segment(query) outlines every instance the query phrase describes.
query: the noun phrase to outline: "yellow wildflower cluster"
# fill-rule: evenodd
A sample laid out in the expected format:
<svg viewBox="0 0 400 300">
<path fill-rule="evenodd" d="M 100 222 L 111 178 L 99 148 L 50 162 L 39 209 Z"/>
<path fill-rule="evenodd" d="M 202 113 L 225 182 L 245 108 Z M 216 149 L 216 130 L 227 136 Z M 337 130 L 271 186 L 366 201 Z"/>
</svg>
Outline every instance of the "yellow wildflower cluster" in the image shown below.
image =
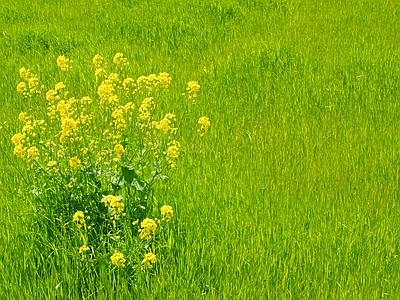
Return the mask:
<svg viewBox="0 0 400 300">
<path fill-rule="evenodd" d="M 169 143 L 168 142 L 168 146 L 166 154 L 167 160 L 172 168 L 176 167 L 176 159 L 179 157 L 180 153 L 180 144 L 178 141 L 174 140 Z"/>
<path fill-rule="evenodd" d="M 66 56 L 62 55 L 63 56 L 59 56 L 56 61 L 57 65 L 61 71 L 67 71 L 71 69 L 73 67 L 69 64 L 72 63 L 72 60 L 68 59 Z"/>
<path fill-rule="evenodd" d="M 17 133 L 12 136 L 11 140 L 14 145 L 14 154 L 18 157 L 24 159 L 26 150 L 27 149 L 23 146 L 24 140 L 25 135 L 21 133 Z"/>
<path fill-rule="evenodd" d="M 143 264 L 148 267 L 151 268 L 152 268 L 152 264 L 154 264 L 155 263 L 157 259 L 155 254 L 151 252 L 144 254 L 144 260 L 143 258 L 142 264 Z"/>
<path fill-rule="evenodd" d="M 77 225 L 78 228 L 81 228 L 85 223 L 85 217 L 84 212 L 80 211 L 77 211 L 73 216 L 73 220 Z"/>
<path fill-rule="evenodd" d="M 86 257 L 85 252 L 89 251 L 91 249 L 86 245 L 84 245 L 80 247 L 78 251 L 80 251 L 78 252 L 82 255 L 82 259 L 83 261 Z"/>
<path fill-rule="evenodd" d="M 27 149 L 27 156 L 28 160 L 38 160 L 39 158 L 39 151 L 37 147 L 36 146 L 32 146 Z"/>
<path fill-rule="evenodd" d="M 133 95 L 136 91 L 136 82 L 133 78 L 129 77 L 127 78 L 125 78 L 122 84 L 123 89 L 125 92 L 125 96 Z"/>
<path fill-rule="evenodd" d="M 37 75 L 33 74 L 30 70 L 23 67 L 19 71 L 20 78 L 25 80 L 17 84 L 17 92 L 26 98 L 32 97 L 32 95 L 41 93 L 41 87 L 39 87 L 39 81 Z"/>
<path fill-rule="evenodd" d="M 167 73 L 152 74 L 135 79 L 128 76 L 129 68 L 121 68 L 128 65 L 128 61 L 122 53 L 117 53 L 109 67 L 103 56 L 97 55 L 93 58 L 96 80 L 89 81 L 87 86 L 96 86 L 94 90 L 88 91 L 88 96 L 72 94 L 68 82 L 77 82 L 69 79 L 72 74 L 59 72 L 60 79 L 49 86 L 45 95 L 47 108 L 43 120 L 36 119 L 26 112 L 21 112 L 17 118 L 22 122 L 21 129 L 11 137 L 15 155 L 29 162 L 31 170 L 35 170 L 40 178 L 39 182 L 48 182 L 48 186 L 55 186 L 54 190 L 46 189 L 41 190 L 41 195 L 48 196 L 50 217 L 67 216 L 80 238 L 79 244 L 74 245 L 83 259 L 89 253 L 97 252 L 97 243 L 102 244 L 106 238 L 107 248 L 112 249 L 107 255 L 115 266 L 124 267 L 130 253 L 113 252 L 117 249 L 129 249 L 123 230 L 125 222 L 139 219 L 131 224 L 138 225 L 137 238 L 146 251 L 142 263 L 150 268 L 156 261 L 156 255 L 149 250 L 149 245 L 157 241 L 153 238 L 162 228 L 161 224 L 171 221 L 174 215 L 173 207 L 165 205 L 160 208 L 162 220 L 148 218 L 135 210 L 130 211 L 137 201 L 146 209 L 152 205 L 150 192 L 154 181 L 166 178 L 166 171 L 176 166 L 182 148 L 176 136 L 178 129 L 175 114 L 157 111 L 165 104 L 156 102 L 158 96 L 162 95 L 161 89 L 170 87 L 172 77 Z M 25 97 L 40 92 L 38 77 L 23 67 L 19 73 L 24 82 L 16 88 Z M 71 60 L 61 55 L 57 60 L 57 65 L 61 71 L 71 70 Z M 200 85 L 193 81 L 188 84 L 187 93 L 192 100 L 198 96 Z M 201 117 L 198 121 L 202 135 L 210 126 L 210 120 L 206 117 Z M 93 215 L 99 230 L 90 231 L 94 223 L 89 222 L 89 215 Z M 107 234 L 107 236 L 92 239 L 94 234 Z M 104 195 L 99 207 L 98 195 Z M 110 194 L 112 190 L 125 197 Z M 78 90 L 84 89 L 84 84 Z M 74 208 L 82 209 L 77 212 Z M 133 218 L 127 221 L 128 216 Z"/>
<path fill-rule="evenodd" d="M 173 214 L 173 210 L 171 206 L 167 205 L 165 205 L 161 207 L 160 211 L 163 218 L 166 222 L 169 222 L 172 218 Z"/>
<path fill-rule="evenodd" d="M 125 265 L 126 259 L 125 259 L 123 254 L 119 252 L 115 252 L 110 258 L 112 264 L 118 267 L 125 267 Z"/>
<path fill-rule="evenodd" d="M 178 129 L 178 128 L 173 127 L 172 121 L 175 120 L 175 115 L 170 113 L 167 113 L 163 119 L 157 122 L 158 121 L 154 121 L 153 124 L 153 126 L 158 129 L 165 133 L 169 133 L 168 132 L 172 133 L 176 133 Z"/>
<path fill-rule="evenodd" d="M 93 64 L 95 67 L 95 73 L 96 81 L 98 81 L 101 76 L 102 78 L 106 77 L 107 62 L 105 60 L 102 56 L 97 54 L 97 55 L 94 56 L 92 60 Z"/>
<path fill-rule="evenodd" d="M 35 144 L 33 144 L 33 139 L 39 137 L 46 130 L 46 126 L 44 120 L 33 120 L 31 116 L 29 116 L 25 113 L 19 113 L 19 120 L 24 123 L 24 125 L 20 133 L 17 133 L 12 136 L 11 140 L 14 145 L 14 154 L 18 157 L 30 161 L 37 161 L 40 155 L 39 150 Z"/>
<path fill-rule="evenodd" d="M 153 97 L 147 97 L 149 98 L 145 98 L 139 108 L 139 112 L 138 119 L 142 126 L 141 125 L 142 128 L 148 126 L 148 125 L 150 121 L 151 113 L 155 108 L 156 105 Z"/>
<path fill-rule="evenodd" d="M 123 154 L 125 151 L 124 147 L 120 144 L 118 144 L 114 146 L 114 152 L 116 156 L 116 157 L 120 159 Z"/>
<path fill-rule="evenodd" d="M 128 59 L 124 57 L 123 53 L 119 53 L 121 52 L 117 53 L 116 53 L 113 59 L 114 64 L 120 67 L 123 67 L 129 65 L 129 63 Z"/>
<path fill-rule="evenodd" d="M 103 198 L 103 201 L 106 207 L 109 207 L 110 211 L 111 214 L 113 218 L 117 218 L 123 213 L 124 209 L 124 203 L 121 202 L 121 197 L 119 196 L 108 195 Z"/>
<path fill-rule="evenodd" d="M 154 74 L 151 74 L 147 76 L 141 76 L 136 80 L 129 77 L 124 79 L 122 86 L 126 96 L 135 94 L 136 92 L 144 93 L 147 91 L 149 95 L 153 90 L 161 86 L 166 89 L 170 86 L 172 79 L 168 73 L 163 72 L 158 75 Z"/>
<path fill-rule="evenodd" d="M 210 121 L 208 117 L 207 117 L 204 116 L 199 118 L 198 123 L 199 125 L 200 123 L 201 127 L 199 130 L 200 131 L 202 136 L 203 136 L 210 126 L 211 125 Z"/>
<path fill-rule="evenodd" d="M 186 90 L 188 91 L 188 95 L 189 99 L 191 99 L 195 104 L 195 98 L 197 98 L 200 90 L 200 86 L 198 82 L 196 81 L 190 81 L 187 86 Z"/>
<path fill-rule="evenodd" d="M 86 245 L 84 245 L 79 248 L 79 253 L 82 253 L 86 251 L 89 251 L 91 249 Z"/>
<path fill-rule="evenodd" d="M 100 99 L 100 106 L 105 107 L 109 106 L 113 107 L 119 103 L 119 99 L 115 92 L 116 92 L 117 85 L 119 84 L 119 75 L 116 73 L 111 73 L 106 79 L 102 81 L 98 88 L 97 93 L 99 95 Z"/>
<path fill-rule="evenodd" d="M 75 170 L 80 168 L 81 164 L 81 162 L 79 158 L 75 156 L 73 157 L 69 160 L 69 167 L 70 165 L 71 169 L 74 169 Z"/>
<path fill-rule="evenodd" d="M 134 108 L 134 104 L 132 102 L 128 102 L 128 103 L 124 105 L 120 105 L 114 109 L 111 115 L 112 119 L 112 124 L 110 124 L 110 127 L 114 127 L 117 131 L 118 132 L 120 132 L 126 129 L 127 125 L 127 121 L 131 121 Z"/>
<path fill-rule="evenodd" d="M 141 223 L 141 228 L 137 231 L 139 232 L 139 236 L 141 239 L 150 240 L 155 234 L 157 228 L 157 224 L 155 220 L 149 218 L 145 218 Z"/>
<path fill-rule="evenodd" d="M 167 88 L 169 87 L 172 80 L 172 79 L 168 73 L 162 72 L 164 73 L 159 73 L 159 75 L 153 74 L 151 74 L 147 76 L 140 76 L 137 80 L 136 85 L 137 83 L 137 90 L 142 93 L 146 91 L 150 92 L 154 90 L 153 89 L 158 87 L 159 86 L 164 87 L 162 88 Z"/>
<path fill-rule="evenodd" d="M 51 118 L 49 119 L 54 119 L 56 118 L 57 110 L 57 105 L 61 98 L 59 93 L 66 87 L 64 83 L 60 82 L 55 85 L 55 86 L 54 90 L 49 90 L 46 94 L 46 100 L 48 101 L 47 110 L 48 110 L 47 115 Z M 66 93 L 65 95 L 62 96 L 66 96 Z"/>
</svg>

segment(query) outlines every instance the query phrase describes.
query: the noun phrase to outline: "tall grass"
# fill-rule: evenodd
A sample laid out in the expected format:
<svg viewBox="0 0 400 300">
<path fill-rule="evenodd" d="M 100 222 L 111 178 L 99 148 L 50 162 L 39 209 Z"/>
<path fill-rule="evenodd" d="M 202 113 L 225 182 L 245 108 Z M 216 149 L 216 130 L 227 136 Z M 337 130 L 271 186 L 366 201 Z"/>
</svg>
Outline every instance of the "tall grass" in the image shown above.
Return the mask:
<svg viewBox="0 0 400 300">
<path fill-rule="evenodd" d="M 400 294 L 399 277 L 399 146 L 400 34 L 398 19 L 400 8 L 394 0 L 371 1 L 265 1 L 257 0 L 235 1 L 86 1 L 36 1 L 33 5 L 23 1 L 3 0 L 0 5 L 0 91 L 0 121 L 6 123 L 1 130 L 0 209 L 0 243 L 3 250 L 0 254 L 0 297 L 6 299 L 77 299 L 81 297 L 77 269 L 66 263 L 55 264 L 51 257 L 44 257 L 33 246 L 31 207 L 19 199 L 24 190 L 23 167 L 13 156 L 9 133 L 17 131 L 17 116 L 20 111 L 37 109 L 37 103 L 21 99 L 15 91 L 20 67 L 25 66 L 44 76 L 54 76 L 53 69 L 57 56 L 64 54 L 78 62 L 87 63 L 97 53 L 109 58 L 119 51 L 131 59 L 135 76 L 166 71 L 174 78 L 170 89 L 178 95 L 188 80 L 198 80 L 202 87 L 198 108 L 211 118 L 212 126 L 200 145 L 194 144 L 184 154 L 169 185 L 159 187 L 156 197 L 174 205 L 177 217 L 172 227 L 174 237 L 154 273 L 144 275 L 138 286 L 112 277 L 104 270 L 88 279 L 97 293 L 85 296 L 89 299 L 286 299 L 395 299 Z M 172 98 L 164 104 L 180 114 L 180 97 Z M 191 139 L 190 130 L 183 128 L 184 135 Z M 82 73 L 82 90 L 86 83 Z"/>
</svg>

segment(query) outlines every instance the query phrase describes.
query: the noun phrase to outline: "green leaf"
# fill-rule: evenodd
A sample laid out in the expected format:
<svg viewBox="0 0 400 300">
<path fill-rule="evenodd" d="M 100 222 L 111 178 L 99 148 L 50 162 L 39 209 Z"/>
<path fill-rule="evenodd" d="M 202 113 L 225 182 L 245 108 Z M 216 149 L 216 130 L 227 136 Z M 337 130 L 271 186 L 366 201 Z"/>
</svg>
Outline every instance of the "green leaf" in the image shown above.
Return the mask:
<svg viewBox="0 0 400 300">
<path fill-rule="evenodd" d="M 138 179 L 138 177 L 133 167 L 129 166 L 122 166 L 121 168 L 123 176 L 125 180 L 128 184 L 131 184 L 133 180 L 134 179 Z"/>
<path fill-rule="evenodd" d="M 131 184 L 137 191 L 144 191 L 145 185 L 145 183 L 143 181 L 139 182 L 140 181 L 136 180 Z"/>
</svg>

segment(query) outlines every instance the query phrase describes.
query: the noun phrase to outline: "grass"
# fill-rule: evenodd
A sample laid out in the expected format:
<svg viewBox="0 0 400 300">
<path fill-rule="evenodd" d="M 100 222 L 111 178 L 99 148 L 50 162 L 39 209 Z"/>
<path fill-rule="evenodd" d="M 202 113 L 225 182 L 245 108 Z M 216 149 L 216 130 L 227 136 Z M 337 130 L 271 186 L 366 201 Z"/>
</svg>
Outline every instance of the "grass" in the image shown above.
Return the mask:
<svg viewBox="0 0 400 300">
<path fill-rule="evenodd" d="M 394 299 L 400 294 L 399 249 L 399 133 L 400 48 L 399 7 L 395 1 L 296 1 L 227 0 L 219 1 L 81 1 L 79 5 L 70 0 L 56 1 L 39 0 L 32 4 L 21 1 L 3 0 L 0 5 L 0 91 L 0 119 L 6 123 L 1 131 L 0 208 L 0 244 L 3 250 L 0 255 L 0 297 L 10 299 L 79 299 L 78 271 L 66 262 L 57 264 L 34 248 L 29 216 L 31 207 L 19 200 L 25 184 L 15 168 L 22 169 L 22 165 L 13 157 L 9 134 L 18 130 L 17 114 L 23 110 L 35 109 L 38 104 L 21 99 L 15 91 L 19 67 L 26 66 L 51 81 L 57 55 L 65 54 L 77 63 L 89 62 L 97 52 L 110 59 L 117 52 L 123 52 L 132 62 L 135 76 L 166 71 L 173 76 L 172 89 L 178 96 L 189 80 L 198 80 L 203 88 L 196 110 L 210 117 L 212 126 L 200 145 L 192 145 L 198 153 L 188 151 L 182 158 L 169 186 L 160 188 L 156 197 L 174 205 L 176 216 L 173 226 L 174 237 L 171 250 L 152 275 L 143 278 L 136 289 L 119 277 L 112 279 L 104 270 L 91 278 L 98 291 L 87 299 L 301 299 Z M 181 113 L 180 97 L 166 99 L 173 112 Z M 189 129 L 181 128 L 185 136 L 191 137 Z M 85 78 L 83 73 L 81 80 L 84 90 Z"/>
</svg>

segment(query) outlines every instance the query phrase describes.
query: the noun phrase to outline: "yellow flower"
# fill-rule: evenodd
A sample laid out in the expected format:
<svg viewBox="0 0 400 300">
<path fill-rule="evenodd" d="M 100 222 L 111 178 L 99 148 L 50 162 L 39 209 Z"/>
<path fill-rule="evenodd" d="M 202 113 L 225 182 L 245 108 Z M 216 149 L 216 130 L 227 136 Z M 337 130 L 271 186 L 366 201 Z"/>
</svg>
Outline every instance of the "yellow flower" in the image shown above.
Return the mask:
<svg viewBox="0 0 400 300">
<path fill-rule="evenodd" d="M 114 87 L 113 84 L 109 83 L 104 83 L 104 82 L 100 84 L 98 88 L 97 93 L 99 96 L 101 100 L 101 103 L 108 102 L 108 99 L 112 96 L 113 96 L 114 91 Z"/>
<path fill-rule="evenodd" d="M 180 144 L 178 141 L 174 140 L 167 145 L 170 147 L 168 147 L 166 155 L 167 155 L 167 160 L 170 164 L 172 168 L 176 166 L 175 160 L 179 157 L 180 153 L 179 147 L 180 149 Z"/>
<path fill-rule="evenodd" d="M 80 167 L 81 163 L 81 161 L 75 156 L 76 157 L 72 157 L 69 161 L 69 166 L 73 169 L 78 169 Z"/>
<path fill-rule="evenodd" d="M 79 248 L 79 253 L 82 253 L 86 251 L 89 251 L 91 249 L 86 245 L 84 245 Z"/>
<path fill-rule="evenodd" d="M 100 77 L 106 77 L 106 70 L 103 68 L 97 68 L 95 71 L 96 82 L 98 80 L 99 80 Z"/>
<path fill-rule="evenodd" d="M 67 58 L 63 55 L 58 57 L 56 63 L 57 61 L 57 66 L 59 67 L 61 71 L 67 71 L 73 67 L 68 64 L 73 61 Z"/>
<path fill-rule="evenodd" d="M 21 122 L 26 123 L 28 118 L 27 114 L 25 112 L 21 112 L 18 117 L 18 118 Z"/>
<path fill-rule="evenodd" d="M 12 136 L 11 140 L 14 145 L 14 146 L 18 146 L 18 145 L 22 144 L 23 138 L 24 140 L 25 135 L 20 133 L 17 133 Z"/>
<path fill-rule="evenodd" d="M 200 123 L 201 127 L 199 131 L 203 132 L 200 134 L 203 135 L 204 135 L 204 132 L 207 131 L 211 124 L 209 118 L 204 116 L 199 118 L 198 123 L 199 125 Z"/>
<path fill-rule="evenodd" d="M 20 82 L 17 86 L 17 92 L 26 98 L 30 96 L 27 85 L 25 82 Z"/>
<path fill-rule="evenodd" d="M 22 144 L 20 144 L 14 147 L 14 155 L 16 155 L 18 157 L 23 159 L 25 155 L 26 148 L 24 148 Z"/>
<path fill-rule="evenodd" d="M 125 267 L 125 265 L 126 259 L 125 259 L 123 254 L 119 252 L 115 252 L 110 258 L 112 264 L 117 266 L 120 267 Z"/>
<path fill-rule="evenodd" d="M 139 108 L 139 114 L 138 119 L 141 120 L 149 122 L 151 113 L 155 108 L 155 103 L 153 97 L 149 97 L 144 99 L 140 107 Z"/>
<path fill-rule="evenodd" d="M 88 105 L 88 104 L 92 103 L 92 101 L 90 97 L 86 96 L 85 96 L 81 98 L 80 103 L 84 105 Z"/>
<path fill-rule="evenodd" d="M 39 83 L 38 78 L 35 76 L 31 77 L 30 77 L 28 81 L 28 86 L 30 90 L 31 95 L 33 93 L 38 93 L 39 95 L 40 91 L 38 89 Z"/>
<path fill-rule="evenodd" d="M 124 58 L 124 57 L 123 53 L 119 53 L 121 52 L 117 53 L 116 53 L 113 59 L 114 64 L 116 64 L 118 66 L 122 66 L 127 65 L 129 64 L 127 58 Z"/>
<path fill-rule="evenodd" d="M 116 128 L 121 129 L 125 129 L 126 127 L 126 122 L 124 118 L 124 110 L 123 106 L 118 107 L 120 108 L 115 109 L 112 113 L 113 122 Z"/>
<path fill-rule="evenodd" d="M 55 161 L 49 161 L 47 164 L 48 167 L 52 167 L 56 165 L 58 163 Z"/>
<path fill-rule="evenodd" d="M 121 157 L 122 155 L 125 151 L 124 147 L 120 144 L 118 144 L 114 146 L 114 152 L 116 156 Z"/>
<path fill-rule="evenodd" d="M 164 220 L 167 222 L 169 222 L 171 219 L 173 215 L 173 211 L 172 207 L 168 205 L 163 205 L 165 206 L 162 206 L 160 210 Z"/>
<path fill-rule="evenodd" d="M 61 158 L 64 157 L 64 152 L 62 150 L 58 150 L 57 153 L 57 157 Z"/>
<path fill-rule="evenodd" d="M 61 129 L 60 142 L 62 143 L 66 142 L 67 137 L 72 137 L 77 131 L 77 123 L 73 118 L 63 117 L 61 119 Z M 65 108 L 60 108 L 60 111 L 63 111 L 64 109 Z"/>
<path fill-rule="evenodd" d="M 110 203 L 111 213 L 115 218 L 118 218 L 119 215 L 121 215 L 124 209 L 124 203 L 122 203 L 120 198 L 119 197 L 115 197 Z"/>
<path fill-rule="evenodd" d="M 20 68 L 19 73 L 20 77 L 23 79 L 28 81 L 29 79 L 32 75 L 32 74 L 29 69 L 26 69 L 25 67 L 21 67 L 23 68 Z"/>
<path fill-rule="evenodd" d="M 165 87 L 163 88 L 168 88 L 172 80 L 171 76 L 167 73 L 163 72 L 165 73 L 159 73 L 158 78 L 159 81 L 161 86 Z"/>
<path fill-rule="evenodd" d="M 178 158 L 180 153 L 179 151 L 180 143 L 174 140 L 168 144 L 170 145 L 167 151 L 167 156 L 173 159 L 174 159 Z"/>
<path fill-rule="evenodd" d="M 135 85 L 135 80 L 132 78 L 129 77 L 125 79 L 124 80 L 122 85 L 126 95 L 128 95 L 130 91 L 131 92 L 133 93 L 135 91 L 131 91 L 131 87 L 133 87 L 134 88 L 136 84 Z"/>
<path fill-rule="evenodd" d="M 96 68 L 101 68 L 104 61 L 104 58 L 100 55 L 96 54 L 93 58 L 92 60 L 93 64 L 95 67 Z"/>
<path fill-rule="evenodd" d="M 105 206 L 110 208 L 111 215 L 115 218 L 117 219 L 123 212 L 124 208 L 124 203 L 121 202 L 122 198 L 119 196 L 108 195 L 104 197 L 102 201 L 103 201 Z"/>
<path fill-rule="evenodd" d="M 198 95 L 200 88 L 200 86 L 198 82 L 196 81 L 190 81 L 186 89 L 187 90 L 189 95 L 189 99 L 192 99 L 194 104 L 195 100 L 195 99 Z"/>
<path fill-rule="evenodd" d="M 141 239 L 145 239 L 150 240 L 155 233 L 157 228 L 157 224 L 153 219 L 147 218 L 141 222 L 141 228 L 137 231 L 140 233 L 139 236 Z"/>
<path fill-rule="evenodd" d="M 175 119 L 175 115 L 170 113 L 167 113 L 164 118 L 155 124 L 156 128 L 166 133 L 170 131 L 171 133 L 175 133 L 178 129 L 171 126 L 172 124 L 172 120 Z"/>
<path fill-rule="evenodd" d="M 116 200 L 116 198 L 119 199 L 119 197 L 118 196 L 108 195 L 104 197 L 102 201 L 104 202 L 106 207 L 110 205 L 111 202 Z"/>
<path fill-rule="evenodd" d="M 112 83 L 114 84 L 119 82 L 119 75 L 116 73 L 112 73 L 108 76 L 107 81 L 107 82 Z"/>
<path fill-rule="evenodd" d="M 28 159 L 32 159 L 37 160 L 39 157 L 39 151 L 36 146 L 31 146 L 31 147 L 27 149 L 27 155 Z"/>
<path fill-rule="evenodd" d="M 73 216 L 73 221 L 76 222 L 78 228 L 82 228 L 81 227 L 85 222 L 84 216 L 84 212 L 80 211 L 77 211 Z"/>
<path fill-rule="evenodd" d="M 155 263 L 157 259 L 155 254 L 151 252 L 144 254 L 144 258 L 142 262 L 142 263 L 146 265 L 150 268 L 152 268 L 152 264 L 154 264 Z"/>
<path fill-rule="evenodd" d="M 46 92 L 46 100 L 48 100 L 50 102 L 55 102 L 60 100 L 60 95 L 59 97 L 57 91 L 53 90 L 48 90 L 50 91 Z"/>
<path fill-rule="evenodd" d="M 62 82 L 60 82 L 55 85 L 55 90 L 56 92 L 60 90 L 65 88 L 66 87 L 64 83 Z"/>
</svg>

